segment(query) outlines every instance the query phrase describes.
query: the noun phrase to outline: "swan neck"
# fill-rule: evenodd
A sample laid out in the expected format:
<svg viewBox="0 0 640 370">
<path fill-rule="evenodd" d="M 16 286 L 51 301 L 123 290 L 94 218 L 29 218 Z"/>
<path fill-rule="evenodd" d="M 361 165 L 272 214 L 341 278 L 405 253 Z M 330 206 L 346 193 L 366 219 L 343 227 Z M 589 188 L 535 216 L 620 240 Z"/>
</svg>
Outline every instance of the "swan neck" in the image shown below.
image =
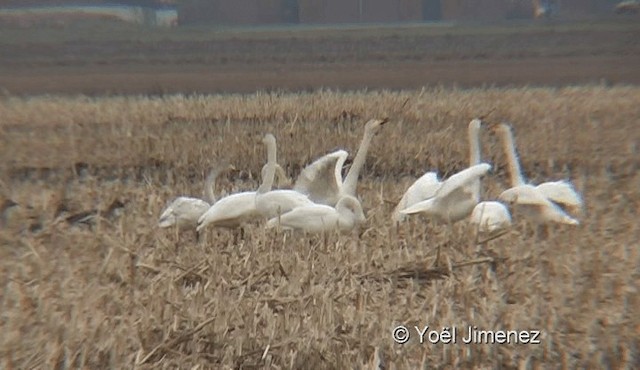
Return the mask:
<svg viewBox="0 0 640 370">
<path fill-rule="evenodd" d="M 468 132 L 469 137 L 470 153 L 470 167 L 481 163 L 481 151 L 479 135 L 479 131 L 476 127 L 470 126 Z"/>
<path fill-rule="evenodd" d="M 508 128 L 504 130 L 503 129 L 502 133 L 504 149 L 507 158 L 510 174 L 511 186 L 513 187 L 523 185 L 524 181 L 520 166 L 519 160 L 516 153 L 514 141 L 513 136 L 511 129 Z"/>
<path fill-rule="evenodd" d="M 210 204 L 212 204 L 216 202 L 215 191 L 216 184 L 216 180 L 221 170 L 217 169 L 216 169 L 206 179 L 204 193 L 205 191 L 205 196 Z"/>
<path fill-rule="evenodd" d="M 344 180 L 343 185 L 344 193 L 353 196 L 357 195 L 356 194 L 356 190 L 359 174 L 365 162 L 367 153 L 372 139 L 374 134 L 369 130 L 365 130 L 365 134 L 361 142 L 351 167 Z"/>
<path fill-rule="evenodd" d="M 268 141 L 266 145 L 267 145 L 267 164 L 264 178 L 262 179 L 262 183 L 257 192 L 258 193 L 265 193 L 271 190 L 273 186 L 274 179 L 276 171 L 277 159 L 276 144 L 272 141 Z"/>
<path fill-rule="evenodd" d="M 481 151 L 479 133 L 480 135 L 479 128 L 472 123 L 469 126 L 468 133 L 469 137 L 470 155 L 470 161 L 469 165 L 470 167 L 481 163 Z M 479 179 L 478 179 L 473 182 L 472 187 L 473 196 L 476 201 L 479 201 L 481 190 L 481 183 Z"/>
</svg>

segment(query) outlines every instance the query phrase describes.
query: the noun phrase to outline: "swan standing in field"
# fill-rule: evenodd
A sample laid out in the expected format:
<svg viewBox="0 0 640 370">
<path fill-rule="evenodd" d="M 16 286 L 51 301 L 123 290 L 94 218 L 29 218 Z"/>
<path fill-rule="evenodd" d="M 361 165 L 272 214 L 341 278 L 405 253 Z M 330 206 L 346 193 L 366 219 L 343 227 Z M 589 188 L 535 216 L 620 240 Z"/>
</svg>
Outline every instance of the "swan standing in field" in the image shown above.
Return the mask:
<svg viewBox="0 0 640 370">
<path fill-rule="evenodd" d="M 341 150 L 328 154 L 320 158 L 309 165 L 301 172 L 292 189 L 306 195 L 315 203 L 333 206 L 345 195 L 350 195 L 356 197 L 357 183 L 360 171 L 365 163 L 367 153 L 371 142 L 373 138 L 384 124 L 388 122 L 388 119 L 373 119 L 368 121 L 365 125 L 364 134 L 353 162 L 349 171 L 343 181 L 341 174 L 342 167 L 348 155 L 345 151 Z"/>
<path fill-rule="evenodd" d="M 420 202 L 433 197 L 442 184 L 436 172 L 431 171 L 426 173 L 412 184 L 406 191 L 394 210 L 392 217 L 393 221 L 398 222 L 404 221 L 406 217 L 401 211 Z M 468 139 L 470 147 L 470 159 L 469 166 L 473 166 L 480 163 L 480 141 L 479 136 L 482 123 L 480 119 L 476 118 L 471 121 L 468 126 Z M 480 194 L 479 181 L 478 181 L 477 191 L 471 194 L 479 201 Z"/>
<path fill-rule="evenodd" d="M 361 204 L 357 198 L 345 194 L 337 203 L 335 207 L 320 204 L 298 207 L 278 217 L 274 217 L 267 222 L 266 227 L 271 228 L 279 226 L 285 230 L 302 230 L 309 233 L 319 233 L 334 230 L 338 230 L 341 232 L 348 232 L 366 220 Z"/>
<path fill-rule="evenodd" d="M 479 202 L 474 190 L 474 182 L 478 181 L 490 171 L 491 165 L 483 163 L 470 167 L 455 174 L 443 181 L 441 186 L 437 190 L 432 198 L 419 202 L 399 212 L 407 215 L 421 213 L 437 222 L 448 224 L 450 228 L 455 223 L 469 216 L 475 206 Z M 439 265 L 440 249 L 439 244 L 436 251 L 435 267 Z"/>
<path fill-rule="evenodd" d="M 263 141 L 267 148 L 268 158 L 266 166 L 266 173 L 260 186 L 256 193 L 255 200 L 255 207 L 260 216 L 266 218 L 272 218 L 290 211 L 296 207 L 312 205 L 314 204 L 307 196 L 294 190 L 283 189 L 271 190 L 273 184 L 275 173 L 275 166 L 277 162 L 277 150 L 275 137 L 271 134 L 266 134 Z"/>
<path fill-rule="evenodd" d="M 526 183 L 523 177 L 515 148 L 512 131 L 510 125 L 502 123 L 494 126 L 492 130 L 500 136 L 507 159 L 509 169 L 511 188 L 500 194 L 499 199 L 508 203 L 513 207 L 521 211 L 523 216 L 536 224 L 555 223 L 578 225 L 579 221 L 567 214 L 560 206 L 576 211 L 581 211 L 583 204 L 581 197 L 569 182 L 564 181 L 546 182 L 537 186 Z"/>
<path fill-rule="evenodd" d="M 511 218 L 507 208 L 498 202 L 492 201 L 480 201 L 481 184 L 479 178 L 467 183 L 469 188 L 465 196 L 454 201 L 460 208 L 460 216 L 454 218 L 451 222 L 456 222 L 466 217 L 465 214 L 471 214 L 470 223 L 479 225 L 479 231 L 484 232 L 494 231 L 511 226 Z M 400 211 L 433 197 L 443 184 L 435 172 L 427 172 L 409 187 L 394 210 L 392 218 L 396 223 L 404 220 L 406 214 Z M 471 167 L 481 163 L 480 132 L 482 125 L 481 119 L 475 118 L 468 124 L 468 137 L 470 149 L 469 166 Z"/>
<path fill-rule="evenodd" d="M 461 171 L 442 182 L 437 179 L 437 175 L 432 172 L 425 174 L 413 189 L 407 191 L 396 208 L 392 217 L 395 221 L 402 220 L 402 215 L 421 213 L 439 223 L 447 223 L 451 228 L 453 224 L 470 216 L 480 200 L 480 179 L 490 171 L 491 165 L 484 163 L 480 163 L 480 132 L 483 122 L 477 118 L 471 121 L 468 126 L 468 137 L 470 148 L 470 166 L 466 169 Z M 432 195 L 426 199 L 413 204 L 408 204 L 409 200 L 421 194 Z M 439 261 L 440 251 L 438 246 L 435 264 L 437 266 Z M 408 205 L 402 209 L 405 204 Z"/>
<path fill-rule="evenodd" d="M 196 228 L 198 220 L 209 208 L 215 201 L 215 182 L 220 173 L 227 169 L 232 169 L 233 165 L 224 164 L 216 167 L 211 170 L 206 180 L 204 189 L 206 200 L 190 197 L 182 196 L 177 198 L 164 209 L 158 221 L 158 227 L 165 228 L 175 226 L 180 230 Z"/>
<path fill-rule="evenodd" d="M 491 165 L 486 163 L 483 163 L 470 167 L 457 173 L 446 179 L 436 191 L 434 196 L 426 200 L 417 203 L 399 212 L 402 214 L 408 215 L 421 213 L 441 223 L 453 224 L 469 216 L 478 202 L 473 190 L 473 183 L 486 175 L 491 170 Z"/>
</svg>

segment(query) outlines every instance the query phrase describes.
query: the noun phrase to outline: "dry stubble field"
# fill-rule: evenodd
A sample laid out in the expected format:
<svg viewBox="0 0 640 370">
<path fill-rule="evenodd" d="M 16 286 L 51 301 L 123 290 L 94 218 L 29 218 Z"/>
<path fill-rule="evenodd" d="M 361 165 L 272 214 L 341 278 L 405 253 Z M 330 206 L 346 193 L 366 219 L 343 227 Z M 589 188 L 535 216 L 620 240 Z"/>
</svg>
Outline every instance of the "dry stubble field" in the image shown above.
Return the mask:
<svg viewBox="0 0 640 370">
<path fill-rule="evenodd" d="M 0 255 L 2 290 L 0 294 L 1 356 L 4 369 L 49 368 L 327 368 L 371 368 L 378 357 L 387 368 L 595 368 L 632 369 L 640 366 L 639 268 L 640 264 L 638 216 L 640 205 L 639 146 L 640 88 L 587 86 L 556 89 L 497 89 L 382 92 L 284 94 L 87 98 L 2 98 L 0 116 L 3 195 L 19 204 L 4 211 Z M 161 209 L 176 195 L 200 195 L 207 168 L 227 159 L 237 167 L 220 178 L 216 194 L 256 188 L 266 152 L 258 140 L 268 131 L 277 136 L 279 161 L 294 178 L 308 161 L 338 147 L 354 152 L 368 117 L 391 117 L 391 121 L 374 140 L 358 188 L 367 216 L 366 224 L 354 235 L 319 237 L 267 232 L 258 225 L 249 229 L 244 239 L 234 243 L 232 231 L 208 229 L 200 241 L 185 233 L 177 240 L 173 232 L 154 227 Z M 390 223 L 391 210 L 409 184 L 427 170 L 437 169 L 443 178 L 467 165 L 466 127 L 470 119 L 494 109 L 489 119 L 512 121 L 525 173 L 533 183 L 569 177 L 584 194 L 587 206 L 580 227 L 553 227 L 547 240 L 537 242 L 517 215 L 514 230 L 477 251 L 465 221 L 458 224 L 452 234 L 417 217 L 397 229 Z M 391 331 L 396 325 L 492 329 L 542 330 L 541 344 L 419 344 L 415 334 L 404 346 L 392 342 Z M 505 161 L 495 137 L 483 132 L 483 157 L 496 167 L 484 182 L 485 198 L 495 197 L 506 185 Z M 451 274 L 427 272 L 435 246 L 442 245 Z M 103 216 L 89 224 L 66 222 L 67 216 L 98 208 Z M 463 262 L 489 256 L 497 262 L 464 266 Z M 116 199 L 126 204 L 120 215 L 107 209 Z"/>
</svg>

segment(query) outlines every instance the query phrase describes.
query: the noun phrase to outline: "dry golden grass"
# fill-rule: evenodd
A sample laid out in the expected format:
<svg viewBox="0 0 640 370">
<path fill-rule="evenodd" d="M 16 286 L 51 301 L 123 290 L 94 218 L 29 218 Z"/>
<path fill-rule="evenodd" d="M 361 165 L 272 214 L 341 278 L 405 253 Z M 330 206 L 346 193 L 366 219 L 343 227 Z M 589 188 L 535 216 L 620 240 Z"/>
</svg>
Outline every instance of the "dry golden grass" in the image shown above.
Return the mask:
<svg viewBox="0 0 640 370">
<path fill-rule="evenodd" d="M 3 198 L 20 204 L 4 210 L 0 232 L 1 310 L 0 362 L 5 369 L 48 368 L 310 368 L 371 368 L 378 354 L 386 368 L 598 368 L 631 369 L 640 367 L 639 229 L 640 185 L 638 148 L 640 137 L 640 88 L 591 86 L 557 89 L 541 88 L 338 93 L 327 91 L 296 95 L 271 93 L 245 96 L 198 96 L 85 98 L 3 98 L 0 102 L 0 130 Z M 277 136 L 279 161 L 293 177 L 308 161 L 340 146 L 354 153 L 367 118 L 385 116 L 392 120 L 374 141 L 358 186 L 368 220 L 358 234 L 326 238 L 268 232 L 256 225 L 235 245 L 232 231 L 208 229 L 201 241 L 154 227 L 161 209 L 176 195 L 202 195 L 202 183 L 208 168 L 221 159 L 228 159 L 238 168 L 219 180 L 218 193 L 256 188 L 265 156 L 258 139 L 267 131 Z M 547 240 L 536 242 L 521 220 L 511 232 L 477 252 L 465 221 L 458 224 L 452 233 L 416 218 L 397 229 L 390 222 L 391 210 L 409 184 L 426 170 L 437 169 L 443 178 L 468 164 L 466 128 L 470 119 L 494 109 L 489 119 L 512 121 L 525 174 L 533 182 L 570 178 L 585 196 L 587 208 L 579 228 L 555 227 Z M 542 330 L 541 344 L 419 344 L 415 330 L 408 344 L 395 344 L 390 333 L 396 325 L 458 328 L 460 336 L 469 324 L 485 330 Z M 495 172 L 484 182 L 487 199 L 495 197 L 506 184 L 505 161 L 497 141 L 484 132 L 483 157 L 495 165 Z M 438 244 L 453 268 L 450 274 L 427 273 Z M 95 208 L 105 211 L 92 225 L 67 223 L 64 217 Z M 485 256 L 499 256 L 493 264 L 456 265 Z M 126 204 L 121 217 L 106 209 L 116 199 Z"/>
</svg>

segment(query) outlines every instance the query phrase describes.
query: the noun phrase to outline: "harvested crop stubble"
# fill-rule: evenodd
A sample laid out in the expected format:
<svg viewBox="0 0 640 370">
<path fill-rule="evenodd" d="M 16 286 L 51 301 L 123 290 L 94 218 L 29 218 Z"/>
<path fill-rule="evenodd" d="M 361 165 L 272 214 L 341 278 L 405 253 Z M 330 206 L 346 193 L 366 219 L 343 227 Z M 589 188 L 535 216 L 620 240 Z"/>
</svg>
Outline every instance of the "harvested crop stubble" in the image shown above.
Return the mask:
<svg viewBox="0 0 640 370">
<path fill-rule="evenodd" d="M 128 368 L 252 368 L 272 365 L 285 368 L 352 368 L 372 364 L 378 356 L 386 368 L 449 367 L 515 367 L 536 363 L 544 366 L 638 368 L 640 318 L 638 293 L 640 181 L 639 166 L 640 88 L 590 86 L 555 89 L 536 88 L 342 93 L 327 90 L 304 94 L 278 94 L 85 98 L 36 97 L 27 99 L 6 97 L 0 101 L 0 114 L 3 215 L 0 231 L 1 320 L 0 355 L 3 368 L 43 368 L 47 367 Z M 355 153 L 366 119 L 387 116 L 392 119 L 372 143 L 358 188 L 368 220 L 358 236 L 299 237 L 251 226 L 236 245 L 231 231 L 208 228 L 199 242 L 155 227 L 161 208 L 177 195 L 202 196 L 202 184 L 209 168 L 220 158 L 229 158 L 237 170 L 220 175 L 217 193 L 256 189 L 265 159 L 260 137 L 270 131 L 279 139 L 278 160 L 292 177 L 314 158 L 339 147 Z M 476 253 L 465 222 L 455 225 L 453 235 L 416 217 L 396 229 L 390 219 L 392 209 L 408 185 L 427 170 L 438 170 L 442 178 L 467 166 L 466 128 L 470 119 L 494 109 L 488 118 L 512 122 L 525 175 L 534 183 L 569 177 L 584 196 L 587 208 L 578 228 L 552 227 L 548 239 L 538 243 L 530 236 L 530 228 L 516 217 L 516 229 Z M 465 328 L 470 324 L 484 330 L 542 330 L 541 344 L 465 345 L 419 344 L 416 337 L 403 346 L 392 342 L 391 331 L 396 325 Z M 496 166 L 483 185 L 485 198 L 494 199 L 507 185 L 505 160 L 497 140 L 483 133 L 483 158 Z M 454 269 L 446 273 L 426 272 L 438 244 Z M 81 222 L 64 221 L 66 217 L 93 209 L 101 216 Z M 467 263 L 497 256 L 494 264 Z M 118 199 L 125 208 L 110 206 Z"/>
</svg>

